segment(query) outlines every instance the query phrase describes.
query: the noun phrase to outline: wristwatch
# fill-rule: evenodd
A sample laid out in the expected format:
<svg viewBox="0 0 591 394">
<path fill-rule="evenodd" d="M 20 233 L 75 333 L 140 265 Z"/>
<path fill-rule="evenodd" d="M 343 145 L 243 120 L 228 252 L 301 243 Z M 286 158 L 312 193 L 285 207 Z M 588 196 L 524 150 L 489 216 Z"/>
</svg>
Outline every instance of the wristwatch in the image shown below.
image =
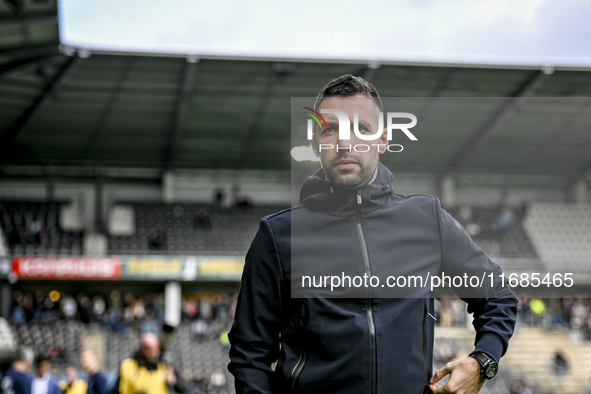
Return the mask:
<svg viewBox="0 0 591 394">
<path fill-rule="evenodd" d="M 474 353 L 469 356 L 477 360 L 481 367 L 481 377 L 488 379 L 492 379 L 497 374 L 498 370 L 498 363 L 491 358 L 482 353 Z"/>
</svg>

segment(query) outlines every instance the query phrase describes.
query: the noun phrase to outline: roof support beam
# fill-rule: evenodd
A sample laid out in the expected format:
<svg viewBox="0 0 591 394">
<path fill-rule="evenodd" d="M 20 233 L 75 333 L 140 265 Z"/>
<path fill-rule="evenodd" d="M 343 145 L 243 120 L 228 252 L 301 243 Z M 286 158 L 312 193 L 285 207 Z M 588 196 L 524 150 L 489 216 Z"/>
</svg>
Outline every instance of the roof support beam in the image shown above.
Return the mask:
<svg viewBox="0 0 591 394">
<path fill-rule="evenodd" d="M 172 167 L 176 157 L 178 143 L 182 131 L 180 126 L 188 108 L 187 101 L 190 96 L 196 67 L 195 63 L 190 63 L 183 58 L 182 69 L 180 75 L 179 82 L 173 109 L 169 130 L 167 130 L 167 141 L 164 152 L 163 168 L 166 170 Z"/>
<path fill-rule="evenodd" d="M 456 171 L 463 163 L 474 151 L 504 120 L 507 115 L 511 113 L 518 103 L 518 97 L 529 96 L 538 86 L 545 74 L 538 70 L 535 70 L 528 73 L 522 82 L 517 87 L 492 114 L 472 135 L 456 152 L 440 174 L 442 177 Z"/>
<path fill-rule="evenodd" d="M 22 0 L 4 0 L 4 2 L 8 4 L 13 10 L 15 13 L 16 14 L 20 16 L 22 14 L 23 10 L 24 1 Z"/>
<path fill-rule="evenodd" d="M 37 48 L 14 51 L 0 55 L 0 75 L 10 71 L 21 66 L 26 65 L 45 58 L 59 55 L 60 53 L 57 46 L 45 46 Z"/>
<path fill-rule="evenodd" d="M 269 104 L 275 88 L 275 75 L 271 74 L 260 98 L 259 105 L 253 117 L 254 120 L 245 136 L 241 152 L 242 154 L 236 157 L 236 160 L 233 164 L 234 168 L 244 168 L 245 164 L 249 162 L 253 156 L 252 153 L 252 149 L 256 142 L 257 135 L 260 130 L 264 117 L 268 110 Z"/>
<path fill-rule="evenodd" d="M 18 118 L 15 121 L 12 125 L 6 128 L 4 132 L 0 137 L 0 157 L 6 157 L 6 152 L 8 152 L 19 134 L 27 123 L 46 99 L 65 74 L 67 70 L 71 68 L 76 58 L 74 57 L 67 57 L 60 67 L 57 70 L 47 81 L 40 93 Z"/>
<path fill-rule="evenodd" d="M 565 192 L 573 188 L 578 181 L 584 180 L 591 177 L 591 157 L 583 165 L 570 176 L 568 176 L 564 184 Z"/>
<path fill-rule="evenodd" d="M 111 91 L 100 115 L 90 134 L 84 147 L 79 152 L 79 158 L 82 160 L 87 160 L 90 152 L 101 133 L 108 118 L 112 111 L 123 88 L 123 86 L 129 75 L 136 58 L 132 56 L 130 56 L 125 63 L 119 75 L 117 82 Z"/>
</svg>

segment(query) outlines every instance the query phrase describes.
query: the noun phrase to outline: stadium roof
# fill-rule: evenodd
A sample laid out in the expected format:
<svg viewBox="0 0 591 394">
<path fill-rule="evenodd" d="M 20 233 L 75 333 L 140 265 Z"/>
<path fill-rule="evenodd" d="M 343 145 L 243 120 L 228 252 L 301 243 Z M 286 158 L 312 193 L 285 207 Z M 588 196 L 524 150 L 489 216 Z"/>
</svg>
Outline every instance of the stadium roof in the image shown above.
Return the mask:
<svg viewBox="0 0 591 394">
<path fill-rule="evenodd" d="M 590 173 L 591 164 L 591 72 L 586 70 L 476 67 L 466 65 L 392 64 L 374 65 L 203 59 L 193 64 L 182 58 L 111 55 L 67 56 L 59 52 L 55 1 L 6 0 L 0 4 L 0 130 L 0 175 L 26 173 L 22 168 L 105 167 L 168 169 L 290 169 L 290 103 L 292 97 L 313 97 L 328 80 L 345 73 L 360 75 L 374 83 L 383 97 L 425 97 L 424 106 L 431 97 L 500 97 L 495 108 L 485 110 L 477 105 L 471 108 L 430 108 L 446 120 L 439 133 L 420 136 L 420 148 L 409 148 L 410 154 L 390 155 L 383 160 L 398 171 L 436 174 L 469 173 L 499 175 L 547 176 L 552 183 L 558 179 L 565 186 Z M 522 97 L 577 97 L 581 99 L 531 102 L 520 101 Z"/>
</svg>

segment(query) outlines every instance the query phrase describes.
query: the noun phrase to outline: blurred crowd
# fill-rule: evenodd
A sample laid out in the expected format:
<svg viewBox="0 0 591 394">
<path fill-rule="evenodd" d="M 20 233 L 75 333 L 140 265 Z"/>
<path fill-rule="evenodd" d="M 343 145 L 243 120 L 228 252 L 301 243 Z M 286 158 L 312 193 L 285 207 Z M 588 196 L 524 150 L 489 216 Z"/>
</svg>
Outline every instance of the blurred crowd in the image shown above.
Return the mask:
<svg viewBox="0 0 591 394">
<path fill-rule="evenodd" d="M 26 323 L 51 323 L 61 320 L 85 323 L 99 323 L 116 332 L 122 332 L 129 328 L 138 328 L 141 333 L 158 331 L 158 327 L 162 326 L 164 318 L 164 293 L 153 293 L 137 296 L 130 292 L 121 293 L 117 290 L 112 290 L 108 297 L 97 295 L 90 296 L 81 292 L 75 295 L 53 291 L 46 293 L 42 291 L 32 293 L 17 291 L 13 292 L 13 300 L 11 322 L 17 326 Z M 182 321 L 191 324 L 195 338 L 200 339 L 217 336 L 231 324 L 236 298 L 224 293 L 214 293 L 185 296 L 182 301 Z"/>
<path fill-rule="evenodd" d="M 570 330 L 569 336 L 571 343 L 576 345 L 582 341 L 587 341 L 591 340 L 591 299 L 586 297 L 572 297 L 545 299 L 523 297 L 519 298 L 518 309 L 518 324 L 530 326 L 535 326 L 558 330 Z"/>
<path fill-rule="evenodd" d="M 475 209 L 467 204 L 452 213 L 456 219 L 460 222 L 468 234 L 478 242 L 484 240 L 490 241 L 487 245 L 487 254 L 491 257 L 499 257 L 505 252 L 507 240 L 510 238 L 509 233 L 516 225 L 522 221 L 525 216 L 527 207 L 524 204 L 521 208 L 501 207 L 492 211 L 489 209 Z"/>
<path fill-rule="evenodd" d="M 80 353 L 80 364 L 84 372 L 80 375 L 74 366 L 69 366 L 62 377 L 52 375 L 52 358 L 45 354 L 37 354 L 30 348 L 26 346 L 20 346 L 16 350 L 9 367 L 0 374 L 0 394 L 107 394 L 107 380 L 105 376 L 99 369 L 98 359 L 92 350 L 87 349 Z"/>
<path fill-rule="evenodd" d="M 520 297 L 518 303 L 518 325 L 540 327 L 556 330 L 569 330 L 570 341 L 574 344 L 591 340 L 591 298 L 583 297 L 573 297 L 542 299 L 540 298 Z M 435 301 L 435 310 L 436 324 L 441 327 L 464 326 L 468 323 L 465 303 L 457 298 L 440 298 Z"/>
<path fill-rule="evenodd" d="M 497 237 L 497 240 L 502 243 L 504 234 L 510 229 L 519 216 L 519 220 L 523 215 L 523 211 L 520 215 L 516 215 L 510 207 L 504 207 L 498 210 L 498 214 L 490 216 L 482 214 L 478 215 L 474 213 L 474 210 L 471 206 L 465 205 L 460 207 L 456 218 L 463 224 L 467 232 L 473 237 L 480 235 L 491 235 Z"/>
</svg>

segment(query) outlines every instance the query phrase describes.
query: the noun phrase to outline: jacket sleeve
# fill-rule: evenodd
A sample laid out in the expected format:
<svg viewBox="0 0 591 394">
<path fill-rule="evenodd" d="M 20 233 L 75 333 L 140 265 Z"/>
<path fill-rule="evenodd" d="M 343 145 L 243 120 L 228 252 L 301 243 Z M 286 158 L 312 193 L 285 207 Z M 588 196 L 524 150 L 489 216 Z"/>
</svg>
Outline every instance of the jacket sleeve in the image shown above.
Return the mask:
<svg viewBox="0 0 591 394">
<path fill-rule="evenodd" d="M 463 278 L 462 286 L 454 286 L 454 292 L 468 304 L 468 312 L 474 315 L 473 325 L 476 331 L 475 348 L 472 353 L 482 352 L 488 355 L 498 362 L 507 350 L 509 340 L 514 331 L 517 309 L 517 298 L 505 280 L 502 284 L 500 276 L 503 272 L 500 267 L 489 259 L 486 255 L 473 241 L 463 228 L 451 215 L 441 208 L 440 201 L 436 200 L 442 256 L 442 270 L 445 275 L 450 277 L 459 276 Z"/>
<path fill-rule="evenodd" d="M 121 378 L 119 374 L 116 381 L 112 387 L 109 393 L 112 394 L 120 394 L 120 382 Z"/>
<path fill-rule="evenodd" d="M 185 393 L 187 390 L 187 386 L 186 382 L 177 368 L 174 368 L 175 378 L 176 376 L 176 381 L 173 387 L 175 392 L 178 393 Z"/>
<path fill-rule="evenodd" d="M 121 390 L 122 370 L 122 363 L 120 363 L 118 367 L 118 371 L 117 378 L 109 393 L 110 394 L 127 394 L 125 390 Z"/>
<path fill-rule="evenodd" d="M 95 376 L 94 387 L 94 392 L 97 394 L 106 394 L 107 390 L 107 382 L 106 378 L 102 373 L 98 373 L 96 377 Z"/>
<path fill-rule="evenodd" d="M 55 394 L 63 394 L 63 390 L 61 388 L 59 384 L 59 382 L 56 377 L 51 377 L 49 383 L 50 386 L 48 390 L 48 393 Z"/>
<path fill-rule="evenodd" d="M 234 320 L 229 336 L 231 345 L 229 371 L 234 375 L 236 394 L 257 393 L 272 394 L 272 376 L 273 372 L 271 365 L 277 360 L 279 352 L 279 326 L 281 311 L 281 291 L 283 274 L 279 256 L 273 233 L 269 223 L 266 219 L 262 219 L 259 229 L 247 254 L 236 309 Z"/>
</svg>

